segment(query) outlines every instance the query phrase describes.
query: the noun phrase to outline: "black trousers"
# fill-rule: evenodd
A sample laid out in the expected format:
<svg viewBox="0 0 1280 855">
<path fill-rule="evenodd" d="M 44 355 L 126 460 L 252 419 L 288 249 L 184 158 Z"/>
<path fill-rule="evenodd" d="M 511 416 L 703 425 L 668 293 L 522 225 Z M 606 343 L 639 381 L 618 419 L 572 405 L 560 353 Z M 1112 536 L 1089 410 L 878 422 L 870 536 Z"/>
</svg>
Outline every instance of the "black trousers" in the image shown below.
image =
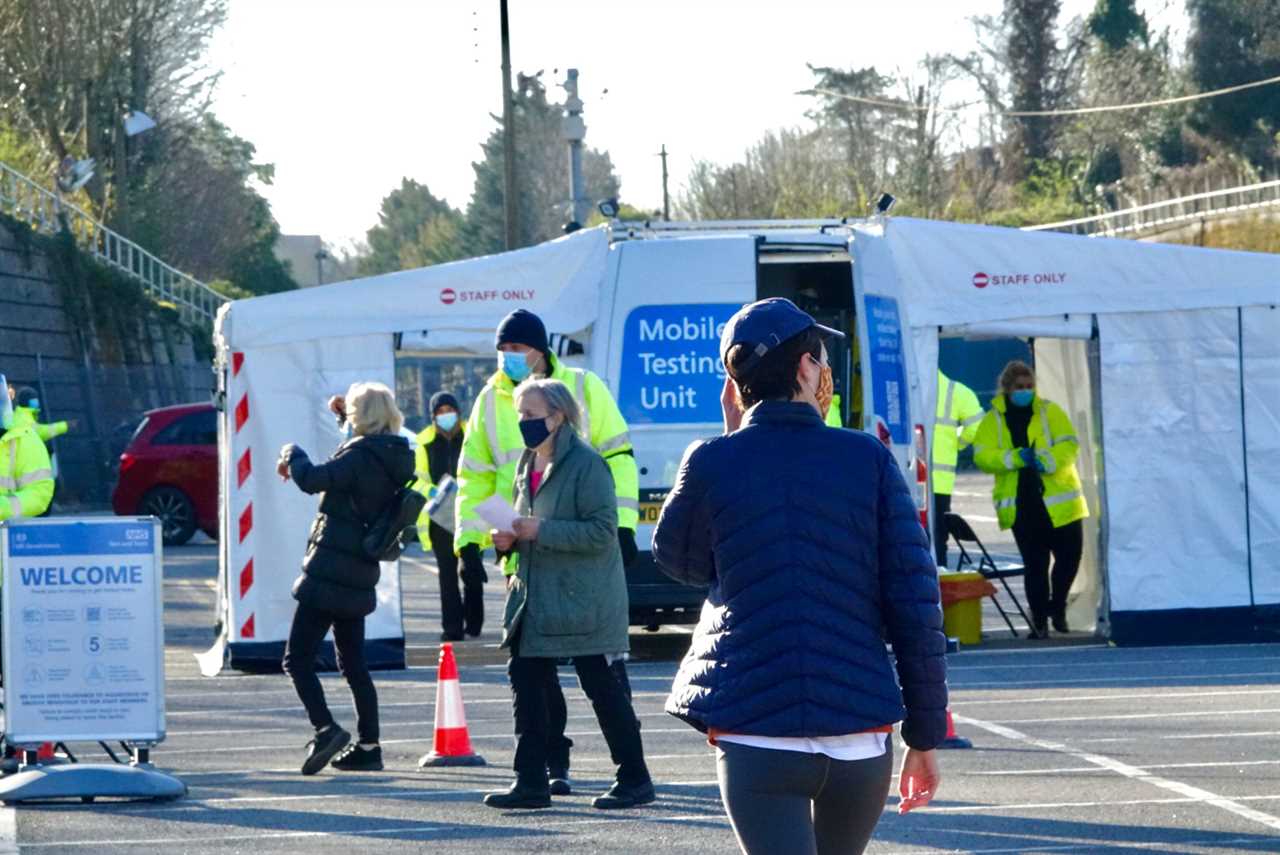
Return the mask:
<svg viewBox="0 0 1280 855">
<path fill-rule="evenodd" d="M 508 671 L 513 697 L 513 707 L 517 745 L 513 766 L 520 784 L 540 788 L 547 786 L 547 769 L 553 758 L 549 756 L 549 740 L 552 734 L 551 708 L 553 694 L 559 694 L 555 659 L 518 656 L 518 652 L 509 662 Z M 574 657 L 573 663 L 583 690 L 591 702 L 599 725 L 609 747 L 612 760 L 618 766 L 617 779 L 627 785 L 641 784 L 649 780 L 638 723 L 631 705 L 603 655 Z M 563 749 L 566 768 L 568 748 Z"/>
<path fill-rule="evenodd" d="M 1013 534 L 1026 570 L 1024 581 L 1026 595 L 1034 624 L 1041 625 L 1051 616 L 1062 616 L 1066 610 L 1067 597 L 1078 571 L 1083 551 L 1083 524 L 1080 520 L 1055 529 L 1043 503 L 1027 503 L 1019 502 L 1013 528 Z"/>
<path fill-rule="evenodd" d="M 933 504 L 933 530 L 935 554 L 937 565 L 941 567 L 947 566 L 947 556 L 949 535 L 944 515 L 950 512 L 952 499 L 951 494 L 943 494 L 935 492 Z"/>
<path fill-rule="evenodd" d="M 438 567 L 441 602 L 443 632 L 452 635 L 459 635 L 464 632 L 478 636 L 481 631 L 484 617 L 483 584 L 466 584 L 460 591 L 459 560 L 454 553 L 454 537 L 452 533 L 431 521 L 429 528 L 430 545 Z"/>
<path fill-rule="evenodd" d="M 798 855 L 855 855 L 864 851 L 883 812 L 892 777 L 892 737 L 888 739 L 884 755 L 863 760 L 839 761 L 823 755 L 745 746 L 721 740 L 718 746 L 718 775 L 722 799 L 743 852 L 752 855 L 791 853 Z"/>
<path fill-rule="evenodd" d="M 316 672 L 316 656 L 327 632 L 333 629 L 338 668 L 351 690 L 355 705 L 359 742 L 368 744 L 379 741 L 379 728 L 377 695 L 364 655 L 365 626 L 364 618 L 343 618 L 299 603 L 295 612 L 283 660 L 284 670 L 289 676 L 314 728 L 319 731 L 333 724 L 334 720 L 327 705 L 323 689 Z"/>
</svg>

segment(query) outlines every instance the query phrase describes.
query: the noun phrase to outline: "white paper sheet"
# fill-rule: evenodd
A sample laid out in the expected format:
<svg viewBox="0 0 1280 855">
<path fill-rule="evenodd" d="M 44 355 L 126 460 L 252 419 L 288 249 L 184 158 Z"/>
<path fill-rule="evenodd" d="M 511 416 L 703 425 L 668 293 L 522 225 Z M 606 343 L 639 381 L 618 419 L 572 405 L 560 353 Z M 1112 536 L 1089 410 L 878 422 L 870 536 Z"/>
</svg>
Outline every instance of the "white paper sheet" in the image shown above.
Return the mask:
<svg viewBox="0 0 1280 855">
<path fill-rule="evenodd" d="M 500 531 L 512 532 L 514 520 L 519 516 L 513 507 L 506 500 L 494 494 L 476 506 L 476 513 L 491 527 Z"/>
</svg>

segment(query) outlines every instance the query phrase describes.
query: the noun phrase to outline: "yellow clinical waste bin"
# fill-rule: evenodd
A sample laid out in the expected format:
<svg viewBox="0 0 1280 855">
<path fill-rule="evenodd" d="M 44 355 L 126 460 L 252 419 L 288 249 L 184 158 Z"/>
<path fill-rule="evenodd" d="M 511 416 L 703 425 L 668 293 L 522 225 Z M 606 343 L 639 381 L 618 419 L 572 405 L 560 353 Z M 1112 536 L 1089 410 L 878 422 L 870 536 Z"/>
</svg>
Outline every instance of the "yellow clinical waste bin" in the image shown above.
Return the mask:
<svg viewBox="0 0 1280 855">
<path fill-rule="evenodd" d="M 944 631 L 947 637 L 957 639 L 961 644 L 978 645 L 982 638 L 981 600 L 995 589 L 978 572 L 954 572 L 940 574 L 939 578 L 944 617 Z"/>
</svg>

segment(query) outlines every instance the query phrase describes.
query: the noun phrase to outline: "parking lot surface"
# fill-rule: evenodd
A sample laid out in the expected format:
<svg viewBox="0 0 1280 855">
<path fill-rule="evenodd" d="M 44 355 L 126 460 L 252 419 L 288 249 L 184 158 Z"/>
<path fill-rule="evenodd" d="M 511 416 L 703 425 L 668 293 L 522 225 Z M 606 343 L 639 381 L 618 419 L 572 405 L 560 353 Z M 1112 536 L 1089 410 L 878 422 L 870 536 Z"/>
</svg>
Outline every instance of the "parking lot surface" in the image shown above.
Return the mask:
<svg viewBox="0 0 1280 855">
<path fill-rule="evenodd" d="M 480 805 L 482 793 L 507 786 L 512 756 L 510 698 L 494 625 L 480 641 L 458 645 L 463 693 L 473 744 L 490 762 L 485 768 L 420 771 L 416 760 L 431 747 L 439 612 L 433 569 L 415 547 L 403 570 L 411 669 L 375 674 L 381 701 L 386 771 L 302 778 L 297 771 L 309 730 L 301 708 L 284 675 L 200 676 L 193 656 L 212 640 L 216 548 L 206 543 L 169 551 L 166 578 L 168 740 L 154 752 L 155 764 L 181 777 L 191 788 L 187 799 L 167 804 L 121 803 L 21 806 L 0 813 L 0 851 L 45 852 L 529 852 L 734 852 L 736 845 L 718 798 L 714 753 L 699 734 L 661 711 L 686 636 L 677 631 L 632 636 L 637 658 L 630 668 L 645 746 L 660 798 L 652 807 L 610 814 L 592 810 L 589 798 L 607 788 L 612 771 L 606 747 L 570 668 L 560 672 L 569 701 L 575 794 L 538 813 L 501 813 Z M 943 754 L 944 785 L 932 807 L 900 818 L 891 797 L 870 853 L 1163 852 L 1280 852 L 1280 646 L 1119 649 L 1077 638 L 1070 646 L 1002 642 L 950 656 L 953 712 L 974 749 Z M 340 722 L 353 725 L 348 692 L 335 674 L 324 685 Z M 498 614 L 499 587 L 490 584 L 489 616 Z"/>
</svg>

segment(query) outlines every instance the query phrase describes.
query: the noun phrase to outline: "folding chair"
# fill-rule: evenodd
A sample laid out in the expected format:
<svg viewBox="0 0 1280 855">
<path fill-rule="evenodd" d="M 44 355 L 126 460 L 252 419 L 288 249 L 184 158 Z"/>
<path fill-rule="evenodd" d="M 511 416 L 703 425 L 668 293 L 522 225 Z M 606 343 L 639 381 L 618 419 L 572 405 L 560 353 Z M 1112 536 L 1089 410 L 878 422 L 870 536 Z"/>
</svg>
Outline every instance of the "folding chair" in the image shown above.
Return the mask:
<svg viewBox="0 0 1280 855">
<path fill-rule="evenodd" d="M 1024 564 L 1014 562 L 996 563 L 966 520 L 956 513 L 945 513 L 944 518 L 949 535 L 956 543 L 960 552 L 958 568 L 971 567 L 986 579 L 999 581 L 1030 631 L 1034 633 L 1034 628 L 1020 602 L 1008 584 L 1007 579 L 1026 575 Z M 1019 636 L 1009 616 L 993 593 L 990 597 L 1015 638 Z M 973 545 L 979 555 L 972 555 L 965 547 L 966 542 Z"/>
</svg>

